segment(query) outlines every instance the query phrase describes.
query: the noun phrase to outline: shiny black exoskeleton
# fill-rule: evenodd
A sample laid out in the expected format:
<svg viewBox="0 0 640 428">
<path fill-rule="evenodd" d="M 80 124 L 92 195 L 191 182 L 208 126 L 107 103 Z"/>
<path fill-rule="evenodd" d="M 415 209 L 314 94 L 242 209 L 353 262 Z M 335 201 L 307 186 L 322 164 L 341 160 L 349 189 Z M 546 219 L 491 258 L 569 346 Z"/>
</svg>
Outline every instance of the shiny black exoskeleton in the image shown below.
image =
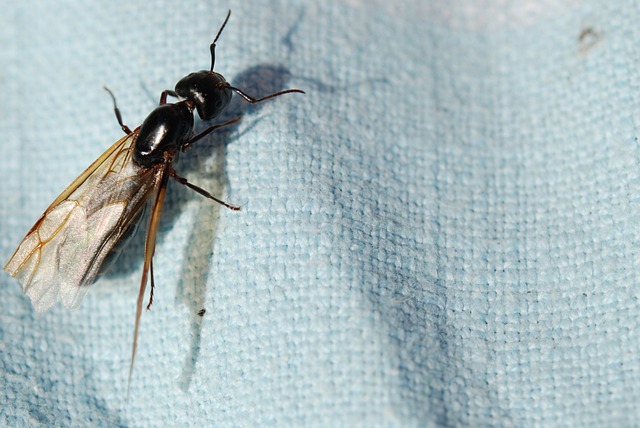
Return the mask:
<svg viewBox="0 0 640 428">
<path fill-rule="evenodd" d="M 187 100 L 172 104 L 163 104 L 154 109 L 144 121 L 140 128 L 135 142 L 134 159 L 140 166 L 150 167 L 163 161 L 164 152 L 175 153 L 185 141 L 191 136 L 194 127 L 193 108 L 193 103 Z"/>
<path fill-rule="evenodd" d="M 232 94 L 229 85 L 221 74 L 211 71 L 202 71 L 192 73 L 182 79 L 176 84 L 175 91 L 180 97 L 194 101 L 199 117 L 203 120 L 209 120 L 215 118 L 224 110 L 231 100 Z"/>
<path fill-rule="evenodd" d="M 216 129 L 237 122 L 240 118 L 209 127 L 197 135 L 192 137 L 194 126 L 193 110 L 197 110 L 199 117 L 205 121 L 217 117 L 230 103 L 233 91 L 250 103 L 257 103 L 287 93 L 305 93 L 300 89 L 291 89 L 282 91 L 257 99 L 246 94 L 241 90 L 230 85 L 221 74 L 214 71 L 216 42 L 229 19 L 231 12 L 229 11 L 225 20 L 210 46 L 211 62 L 211 69 L 191 73 L 176 83 L 175 90 L 165 90 L 161 95 L 159 106 L 150 113 L 140 127 L 135 142 L 133 158 L 138 165 L 148 168 L 166 162 L 170 162 L 178 150 L 183 150 Z M 114 99 L 114 108 L 119 124 L 128 135 L 132 132 L 122 121 L 121 116 Z M 173 178 L 210 198 L 205 193 L 174 173 Z M 175 103 L 166 103 L 167 96 L 175 97 L 182 100 Z"/>
</svg>

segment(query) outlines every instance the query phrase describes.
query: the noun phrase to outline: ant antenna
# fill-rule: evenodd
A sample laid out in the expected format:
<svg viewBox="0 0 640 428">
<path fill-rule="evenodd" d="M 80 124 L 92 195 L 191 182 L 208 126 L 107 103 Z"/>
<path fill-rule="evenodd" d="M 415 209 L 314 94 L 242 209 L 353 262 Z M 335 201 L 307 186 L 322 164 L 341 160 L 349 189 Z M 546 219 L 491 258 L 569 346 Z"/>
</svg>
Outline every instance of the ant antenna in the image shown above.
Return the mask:
<svg viewBox="0 0 640 428">
<path fill-rule="evenodd" d="M 225 20 L 224 21 L 222 25 L 214 39 L 214 40 L 210 46 L 211 58 L 211 66 L 210 71 L 213 72 L 215 61 L 215 51 L 216 43 L 219 37 L 227 23 L 229 19 L 231 14 L 231 10 L 229 10 Z"/>
</svg>

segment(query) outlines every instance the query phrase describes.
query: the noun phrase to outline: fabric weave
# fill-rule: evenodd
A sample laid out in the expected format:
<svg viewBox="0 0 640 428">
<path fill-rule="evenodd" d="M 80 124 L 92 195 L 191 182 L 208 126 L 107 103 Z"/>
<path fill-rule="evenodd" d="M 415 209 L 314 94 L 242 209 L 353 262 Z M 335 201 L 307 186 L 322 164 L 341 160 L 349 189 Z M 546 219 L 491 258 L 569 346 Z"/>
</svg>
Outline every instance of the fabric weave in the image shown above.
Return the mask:
<svg viewBox="0 0 640 428">
<path fill-rule="evenodd" d="M 403 1 L 245 2 L 216 3 L 195 1 L 53 3 L 36 0 L 6 3 L 0 18 L 0 71 L 2 156 L 0 166 L 0 260 L 6 261 L 31 225 L 59 192 L 121 135 L 104 84 L 115 93 L 126 124 L 134 128 L 182 76 L 209 66 L 208 46 L 229 8 L 234 12 L 217 45 L 216 69 L 233 84 L 256 96 L 292 87 L 306 90 L 251 107 L 236 97 L 221 121 L 242 115 L 242 122 L 195 144 L 175 168 L 190 181 L 243 208 L 239 213 L 229 211 L 175 183 L 170 184 L 154 261 L 156 289 L 152 311 L 144 313 L 130 396 L 125 395 L 144 234 L 140 232 L 109 273 L 92 287 L 76 312 L 59 307 L 37 316 L 17 282 L 3 272 L 0 278 L 0 426 L 638 426 L 640 394 L 640 180 L 638 136 L 640 8 L 635 1 L 583 2 L 485 0 L 480 2 Z"/>
</svg>

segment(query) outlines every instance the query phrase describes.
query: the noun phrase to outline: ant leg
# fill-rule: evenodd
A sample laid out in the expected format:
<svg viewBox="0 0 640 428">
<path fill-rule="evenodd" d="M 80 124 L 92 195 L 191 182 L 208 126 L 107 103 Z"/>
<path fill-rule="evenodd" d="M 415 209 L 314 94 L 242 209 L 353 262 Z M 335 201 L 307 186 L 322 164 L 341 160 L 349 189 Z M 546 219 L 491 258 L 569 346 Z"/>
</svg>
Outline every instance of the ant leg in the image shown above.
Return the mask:
<svg viewBox="0 0 640 428">
<path fill-rule="evenodd" d="M 163 105 L 167 103 L 166 102 L 167 96 L 171 96 L 177 98 L 178 98 L 178 96 L 176 92 L 172 90 L 164 90 L 161 95 L 159 105 Z"/>
<path fill-rule="evenodd" d="M 104 86 L 103 87 L 110 95 L 113 101 L 114 109 L 114 110 L 118 123 L 123 131 L 128 135 L 132 133 L 132 132 L 128 126 L 124 124 L 123 123 L 122 117 L 119 109 L 117 106 L 115 97 L 111 90 L 108 87 Z"/>
<path fill-rule="evenodd" d="M 155 287 L 154 280 L 153 265 L 152 258 L 150 262 L 150 280 L 151 284 L 150 293 L 150 297 L 149 302 L 146 308 L 149 311 L 153 302 L 154 289 Z"/>
<path fill-rule="evenodd" d="M 228 208 L 235 211 L 240 211 L 241 207 L 229 204 L 215 197 L 205 190 L 191 183 L 185 178 L 177 175 L 176 171 L 172 168 L 169 173 L 171 177 L 181 184 L 184 185 L 200 194 L 205 197 L 211 199 Z"/>
<path fill-rule="evenodd" d="M 253 104 L 267 100 L 274 97 L 289 93 L 300 93 L 305 94 L 304 90 L 296 89 L 290 89 L 274 93 L 257 99 L 252 97 L 245 93 L 241 90 L 235 87 L 228 85 L 223 85 L 227 88 L 234 91 L 249 103 Z"/>
<path fill-rule="evenodd" d="M 241 117 L 237 117 L 221 124 L 214 125 L 209 127 L 198 134 L 182 145 L 182 152 L 186 151 L 193 143 L 201 139 L 206 136 L 210 133 L 215 130 L 235 123 L 241 120 Z"/>
</svg>

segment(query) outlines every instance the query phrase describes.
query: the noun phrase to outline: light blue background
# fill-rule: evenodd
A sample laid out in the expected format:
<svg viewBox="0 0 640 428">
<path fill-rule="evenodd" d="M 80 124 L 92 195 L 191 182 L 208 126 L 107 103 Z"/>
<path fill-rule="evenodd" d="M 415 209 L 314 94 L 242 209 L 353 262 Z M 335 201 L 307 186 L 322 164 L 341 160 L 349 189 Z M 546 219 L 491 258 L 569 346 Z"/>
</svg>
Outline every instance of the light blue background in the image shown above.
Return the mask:
<svg viewBox="0 0 640 428">
<path fill-rule="evenodd" d="M 128 363 L 143 249 L 141 238 L 134 241 L 109 275 L 93 287 L 77 312 L 58 307 L 38 317 L 15 279 L 0 274 L 0 426 L 132 426 L 635 426 L 640 415 L 640 145 L 640 8 L 637 2 L 480 1 L 351 1 L 298 2 L 282 1 L 80 2 L 5 2 L 0 17 L 0 136 L 0 259 L 4 263 L 48 203 L 121 134 L 102 84 L 114 90 L 126 123 L 134 128 L 157 103 L 160 93 L 189 72 L 209 67 L 208 45 L 230 7 L 234 13 L 218 44 L 216 70 L 256 96 L 289 87 L 302 87 L 308 94 L 286 96 L 253 108 L 235 100 L 225 118 L 243 115 L 242 122 L 201 142 L 181 159 L 176 169 L 195 183 L 244 208 L 236 214 L 171 183 L 155 258 L 156 292 L 153 310 L 144 314 L 131 394 L 126 400 Z"/>
</svg>

